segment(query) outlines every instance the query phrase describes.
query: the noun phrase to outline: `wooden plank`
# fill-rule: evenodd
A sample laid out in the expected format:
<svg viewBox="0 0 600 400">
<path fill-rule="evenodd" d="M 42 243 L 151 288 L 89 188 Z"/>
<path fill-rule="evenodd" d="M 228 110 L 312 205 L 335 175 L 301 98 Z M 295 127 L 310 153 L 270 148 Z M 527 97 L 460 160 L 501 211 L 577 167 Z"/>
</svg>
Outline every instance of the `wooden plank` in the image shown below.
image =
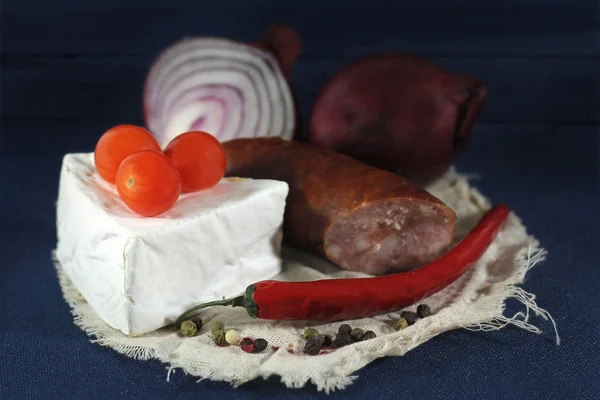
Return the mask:
<svg viewBox="0 0 600 400">
<path fill-rule="evenodd" d="M 481 123 L 476 125 L 469 149 L 457 158 L 456 166 L 460 172 L 479 175 L 470 182 L 494 202 L 506 202 L 522 217 L 526 218 L 525 223 L 531 227 L 531 232 L 542 239 L 555 241 L 561 235 L 554 231 L 550 233 L 535 229 L 538 223 L 562 214 L 560 207 L 575 207 L 589 210 L 592 216 L 599 196 L 598 183 L 600 179 L 598 167 L 600 133 L 598 125 L 559 126 L 539 125 L 493 124 Z M 61 160 L 65 153 L 82 152 L 92 152 L 99 137 L 112 124 L 98 121 L 80 121 L 0 120 L 3 143 L 0 149 L 4 180 L 22 193 L 23 201 L 35 205 L 35 196 L 26 196 L 28 185 L 13 181 L 30 173 L 36 187 L 57 189 Z M 22 173 L 18 176 L 11 173 L 16 167 Z M 41 172 L 45 179 L 37 179 Z M 46 179 L 51 174 L 53 179 Z"/>
<path fill-rule="evenodd" d="M 486 175 L 490 178 L 502 180 L 514 174 L 514 171 L 522 171 L 523 174 L 536 176 L 548 183 L 555 180 L 555 185 L 546 185 L 547 189 L 556 193 L 561 192 L 568 195 L 579 189 L 599 189 L 600 175 L 598 164 L 600 157 L 600 125 L 529 125 L 480 123 L 475 128 L 468 150 L 457 158 L 457 166 L 477 174 L 478 165 L 487 170 Z M 520 184 L 524 186 L 529 185 L 535 187 L 542 182 L 523 180 Z M 487 167 L 497 165 L 497 169 Z M 485 181 L 486 176 L 480 178 Z"/>
<path fill-rule="evenodd" d="M 505 202 L 523 219 L 529 233 L 535 235 L 549 251 L 563 244 L 567 230 L 555 222 L 557 218 L 562 220 L 566 226 L 578 229 L 582 222 L 565 218 L 573 208 L 579 210 L 579 214 L 592 218 L 597 214 L 597 205 L 600 200 L 600 171 L 598 164 L 600 157 L 600 125 L 580 126 L 565 125 L 559 126 L 531 126 L 480 124 L 476 128 L 468 151 L 458 157 L 456 165 L 460 171 L 478 175 L 471 183 L 494 203 Z M 579 232 L 575 234 L 593 235 L 592 231 Z M 559 230 L 550 229 L 554 226 Z"/>
<path fill-rule="evenodd" d="M 4 97 L 11 100 L 4 103 L 3 116 L 9 118 L 95 119 L 117 123 L 124 120 L 142 120 L 142 92 L 146 73 L 152 61 L 151 57 L 85 57 L 61 58 L 11 56 L 2 61 L 4 72 Z M 452 71 L 478 76 L 488 84 L 489 99 L 480 118 L 484 122 L 535 123 L 540 122 L 563 123 L 593 123 L 598 121 L 600 83 L 597 58 L 490 58 L 468 57 L 433 57 L 433 61 Z M 328 78 L 348 62 L 349 58 L 305 58 L 300 60 L 293 74 L 292 81 L 298 96 L 302 114 L 307 117 L 318 92 Z"/>
<path fill-rule="evenodd" d="M 530 233 L 539 238 L 552 256 L 553 250 L 565 245 L 565 240 L 573 236 L 574 249 L 585 251 L 580 242 L 584 237 L 595 238 L 593 216 L 597 214 L 599 172 L 597 166 L 600 135 L 597 126 L 525 126 L 502 124 L 478 124 L 469 150 L 458 158 L 457 166 L 461 172 L 481 174 L 479 178 L 470 182 L 494 202 L 505 202 L 522 218 Z M 37 220 L 49 226 L 55 221 L 54 204 L 57 195 L 59 174 L 62 158 L 67 152 L 91 152 L 100 134 L 111 125 L 104 123 L 81 121 L 12 121 L 0 120 L 0 130 L 4 144 L 0 149 L 0 180 L 5 191 L 1 197 L 7 221 Z M 572 215 L 587 215 L 589 231 L 581 231 L 581 220 L 572 219 Z M 580 213 L 568 212 L 576 208 Z"/>
<path fill-rule="evenodd" d="M 531 229 L 530 232 L 542 239 L 545 246 L 553 245 L 549 249 L 560 245 L 565 235 L 569 236 L 570 232 L 542 229 L 553 224 L 548 221 L 554 218 L 564 218 L 563 208 L 578 208 L 589 210 L 591 218 L 595 215 L 598 202 L 600 131 L 598 125 L 559 126 L 539 125 L 492 124 L 480 123 L 476 125 L 469 149 L 457 158 L 457 167 L 461 172 L 479 174 L 479 178 L 473 179 L 472 183 L 494 202 L 507 202 Z M 17 192 L 20 202 L 31 205 L 31 210 L 53 206 L 38 204 L 39 196 L 32 195 L 32 189 L 55 192 L 58 188 L 58 177 L 62 158 L 66 153 L 83 152 L 92 152 L 99 137 L 112 124 L 98 121 L 78 121 L 0 120 L 1 141 L 0 146 L 0 181 Z M 577 221 L 569 221 L 568 225 L 577 228 Z M 3 200 L 10 200 L 15 196 L 3 196 Z M 580 233 L 592 235 L 591 231 Z M 53 218 L 51 211 L 46 216 Z M 30 177 L 26 183 L 21 180 Z"/>
<path fill-rule="evenodd" d="M 599 110 L 600 78 L 598 74 L 599 58 L 577 58 L 573 59 L 549 58 L 436 57 L 429 57 L 432 61 L 455 73 L 477 76 L 486 83 L 488 90 L 488 100 L 479 119 L 484 122 L 532 123 L 541 122 L 579 122 L 588 123 L 600 121 Z M 297 68 L 294 77 L 295 86 L 300 99 L 314 99 L 322 86 L 332 75 L 350 61 L 348 58 L 332 58 L 312 61 L 308 63 L 306 71 Z M 310 102 L 303 101 L 302 105 L 304 114 L 310 111 Z"/>
<path fill-rule="evenodd" d="M 55 3 L 41 0 L 12 1 L 5 5 L 2 28 L 4 35 L 3 52 L 13 54 L 61 54 L 65 53 L 88 54 L 154 55 L 174 41 L 186 35 L 219 35 L 245 41 L 254 40 L 267 25 L 276 22 L 286 22 L 295 27 L 304 38 L 304 55 L 357 55 L 379 50 L 397 49 L 442 55 L 454 54 L 471 55 L 598 55 L 600 50 L 597 3 L 588 0 L 571 4 L 566 0 L 549 2 L 512 0 L 492 3 L 464 0 L 448 3 L 438 0 L 419 4 L 383 1 L 303 0 L 273 2 L 260 0 L 249 5 L 239 0 L 224 0 L 214 3 L 182 1 L 150 2 L 139 0 L 123 3 L 116 0 L 103 1 L 65 2 L 58 8 Z"/>
<path fill-rule="evenodd" d="M 374 9 L 383 10 L 406 9 L 443 9 L 476 7 L 488 9 L 495 9 L 504 7 L 519 8 L 527 7 L 546 8 L 571 6 L 586 7 L 597 5 L 596 0 L 578 0 L 575 6 L 572 0 L 526 0 L 504 0 L 500 5 L 498 2 L 481 0 L 455 0 L 450 4 L 443 0 L 423 0 L 411 2 L 392 2 L 388 0 L 327 0 L 323 1 L 307 0 L 288 0 L 284 2 L 274 2 L 270 0 L 253 0 L 250 8 L 244 0 L 223 0 L 219 2 L 207 2 L 200 7 L 196 6 L 188 0 L 152 1 L 144 0 L 129 0 L 125 2 L 118 0 L 90 0 L 83 2 L 75 0 L 62 0 L 54 6 L 63 10 L 95 11 L 108 8 L 126 10 L 135 10 L 144 9 L 166 11 L 179 11 L 196 7 L 200 9 L 211 11 L 221 9 L 249 9 L 253 8 L 270 9 L 288 9 L 315 8 L 319 10 L 330 9 L 356 9 L 365 10 Z M 46 0 L 20 0 L 6 3 L 4 8 L 22 10 L 43 7 L 49 8 Z"/>
<path fill-rule="evenodd" d="M 596 125 L 569 125 L 486 123 L 478 123 L 475 127 L 468 150 L 457 158 L 458 166 L 475 173 L 478 164 L 492 163 L 506 166 L 492 172 L 501 178 L 504 169 L 519 169 L 525 171 L 533 168 L 534 173 L 540 173 L 549 168 L 562 168 L 579 170 L 572 176 L 573 182 L 583 177 L 595 177 L 600 171 L 593 168 L 582 168 L 583 163 L 589 166 L 598 162 L 600 138 L 600 127 Z M 3 142 L 0 148 L 2 158 L 17 158 L 62 157 L 65 153 L 92 152 L 98 139 L 105 131 L 113 126 L 112 122 L 102 121 L 70 120 L 0 119 L 0 130 Z M 556 149 L 561 149 L 563 160 L 549 160 L 550 154 L 556 154 Z M 543 163 L 531 164 L 534 159 L 546 159 Z M 135 120 L 124 120 L 125 123 L 139 123 Z M 513 155 L 520 156 L 513 159 Z"/>
</svg>

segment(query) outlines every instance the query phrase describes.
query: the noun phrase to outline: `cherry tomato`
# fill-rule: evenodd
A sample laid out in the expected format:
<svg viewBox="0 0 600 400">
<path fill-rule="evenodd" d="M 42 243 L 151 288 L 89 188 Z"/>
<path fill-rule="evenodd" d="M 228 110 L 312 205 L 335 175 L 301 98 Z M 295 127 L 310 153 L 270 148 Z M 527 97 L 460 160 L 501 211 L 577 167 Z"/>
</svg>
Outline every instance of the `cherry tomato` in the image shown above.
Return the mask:
<svg viewBox="0 0 600 400">
<path fill-rule="evenodd" d="M 170 209 L 176 202 L 181 192 L 181 180 L 178 172 L 172 161 L 161 152 L 153 150 L 141 150 L 129 156 L 121 163 L 116 176 L 116 187 L 121 198 L 131 210 L 141 215 L 149 217 L 159 215 Z"/>
<path fill-rule="evenodd" d="M 221 143 L 213 136 L 208 133 L 200 131 L 191 131 L 179 135 L 172 140 L 167 146 L 164 152 L 169 158 L 171 158 L 179 171 L 182 181 L 182 192 L 192 192 L 210 188 L 217 184 L 225 174 L 227 162 L 225 152 Z"/>
<path fill-rule="evenodd" d="M 160 151 L 160 146 L 152 134 L 144 128 L 133 125 L 119 125 L 110 129 L 101 136 L 95 148 L 94 157 L 96 169 L 101 177 L 107 181 L 114 184 L 117 171 L 121 162 L 127 157 L 140 150 L 149 149 Z"/>
</svg>

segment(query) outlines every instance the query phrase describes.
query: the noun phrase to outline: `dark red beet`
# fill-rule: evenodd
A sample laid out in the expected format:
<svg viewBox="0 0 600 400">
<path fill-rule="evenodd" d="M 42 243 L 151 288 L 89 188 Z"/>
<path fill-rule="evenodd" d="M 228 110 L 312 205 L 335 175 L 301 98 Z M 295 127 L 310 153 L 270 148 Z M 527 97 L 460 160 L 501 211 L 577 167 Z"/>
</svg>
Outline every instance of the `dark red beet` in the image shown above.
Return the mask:
<svg viewBox="0 0 600 400">
<path fill-rule="evenodd" d="M 451 74 L 422 57 L 404 53 L 386 53 L 369 56 L 350 64 L 335 75 L 323 88 L 315 104 L 311 115 L 308 139 L 310 143 L 340 152 L 379 168 L 395 171 L 417 184 L 424 184 L 438 178 L 454 161 L 456 155 L 465 150 L 468 144 L 472 127 L 485 101 L 486 91 L 485 85 L 476 78 Z"/>
<path fill-rule="evenodd" d="M 276 24 L 269 27 L 257 41 L 253 45 L 266 51 L 272 54 L 276 57 L 285 76 L 289 79 L 293 67 L 301 52 L 302 42 L 298 33 L 291 26 L 280 24 Z"/>
</svg>

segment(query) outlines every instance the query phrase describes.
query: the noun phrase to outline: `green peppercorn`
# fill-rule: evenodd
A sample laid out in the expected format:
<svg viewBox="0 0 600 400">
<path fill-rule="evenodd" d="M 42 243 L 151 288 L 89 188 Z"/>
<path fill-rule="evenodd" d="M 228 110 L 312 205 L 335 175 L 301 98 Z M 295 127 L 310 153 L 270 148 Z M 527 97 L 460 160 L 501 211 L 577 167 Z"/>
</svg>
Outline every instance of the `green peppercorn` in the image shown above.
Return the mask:
<svg viewBox="0 0 600 400">
<path fill-rule="evenodd" d="M 426 304 L 422 304 L 417 307 L 417 314 L 419 318 L 425 318 L 431 316 L 431 312 L 430 307 Z"/>
<path fill-rule="evenodd" d="M 195 323 L 190 320 L 186 320 L 182 322 L 180 327 L 180 331 L 183 336 L 189 336 L 187 337 L 195 336 L 197 332 L 197 327 Z"/>
<path fill-rule="evenodd" d="M 313 336 L 306 341 L 304 349 L 304 352 L 309 355 L 317 355 L 321 351 L 322 343 L 322 339 L 316 336 Z"/>
<path fill-rule="evenodd" d="M 262 338 L 256 338 L 258 339 L 254 340 L 254 351 L 255 353 L 259 353 L 266 349 L 268 345 L 268 341 Z"/>
<path fill-rule="evenodd" d="M 405 319 L 408 323 L 409 325 L 413 325 L 417 320 L 418 319 L 418 315 L 414 312 L 410 311 L 403 311 L 400 316 Z"/>
<path fill-rule="evenodd" d="M 406 319 L 402 317 L 396 321 L 394 325 L 394 329 L 398 331 L 399 330 L 407 328 L 409 325 Z"/>
<path fill-rule="evenodd" d="M 348 324 L 342 324 L 338 329 L 338 334 L 343 333 L 347 333 L 349 334 L 352 329 L 350 325 Z"/>
<path fill-rule="evenodd" d="M 213 321 L 210 325 L 210 329 L 212 333 L 213 333 L 219 330 L 224 330 L 224 324 L 220 321 Z"/>
<path fill-rule="evenodd" d="M 212 337 L 215 344 L 220 345 L 222 345 L 227 342 L 225 342 L 225 332 L 223 329 L 219 329 L 212 332 Z"/>
<path fill-rule="evenodd" d="M 354 342 L 356 342 L 360 341 L 364 333 L 362 329 L 360 328 L 353 328 L 350 333 L 350 336 Z"/>
<path fill-rule="evenodd" d="M 331 336 L 332 335 L 325 334 L 327 335 L 323 335 L 323 345 L 327 347 L 330 347 L 332 344 L 333 340 Z"/>
<path fill-rule="evenodd" d="M 367 340 L 375 338 L 376 336 L 375 332 L 371 330 L 369 330 L 364 333 L 361 339 L 362 341 Z"/>
<path fill-rule="evenodd" d="M 349 333 L 338 333 L 335 338 L 334 341 L 335 347 L 338 348 L 354 343 Z"/>
<path fill-rule="evenodd" d="M 319 335 L 319 333 L 316 329 L 312 328 L 308 328 L 304 331 L 303 335 L 304 339 L 308 339 L 316 335 Z"/>
</svg>

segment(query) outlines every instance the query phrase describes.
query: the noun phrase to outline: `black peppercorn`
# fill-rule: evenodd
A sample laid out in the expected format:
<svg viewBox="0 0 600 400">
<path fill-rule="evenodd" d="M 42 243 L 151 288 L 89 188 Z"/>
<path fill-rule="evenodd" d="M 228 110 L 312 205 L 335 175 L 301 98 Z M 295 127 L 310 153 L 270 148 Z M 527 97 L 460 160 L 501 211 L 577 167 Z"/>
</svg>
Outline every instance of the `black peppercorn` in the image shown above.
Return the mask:
<svg viewBox="0 0 600 400">
<path fill-rule="evenodd" d="M 348 324 L 342 324 L 338 329 L 338 334 L 347 333 L 349 334 L 352 329 L 350 325 Z"/>
<path fill-rule="evenodd" d="M 191 321 L 195 323 L 197 327 L 197 331 L 201 331 L 200 330 L 203 326 L 203 322 L 201 318 L 197 316 L 197 317 L 192 318 Z"/>
<path fill-rule="evenodd" d="M 314 335 L 313 337 L 317 339 L 318 339 L 321 344 L 321 346 L 323 346 L 325 338 L 324 337 L 324 336 L 318 333 L 319 334 Z"/>
<path fill-rule="evenodd" d="M 257 353 L 261 352 L 267 348 L 268 344 L 267 340 L 266 340 L 262 338 L 258 338 L 254 340 L 254 352 Z"/>
<path fill-rule="evenodd" d="M 417 314 L 419 318 L 425 318 L 431 316 L 431 312 L 430 307 L 426 304 L 422 304 L 417 307 Z"/>
<path fill-rule="evenodd" d="M 304 348 L 304 352 L 309 355 L 317 355 L 321 351 L 322 343 L 322 339 L 316 336 L 314 336 L 307 340 Z"/>
<path fill-rule="evenodd" d="M 349 333 L 338 333 L 335 338 L 334 341 L 336 348 L 339 348 L 353 343 L 353 341 Z"/>
<path fill-rule="evenodd" d="M 410 311 L 405 311 L 401 313 L 401 318 L 403 318 L 407 321 L 409 326 L 414 324 L 417 320 L 418 319 L 418 315 L 414 312 Z"/>
<path fill-rule="evenodd" d="M 376 336 L 375 332 L 374 332 L 370 330 L 364 333 L 361 339 L 362 340 L 367 340 L 375 338 Z"/>
<path fill-rule="evenodd" d="M 350 335 L 350 336 L 353 341 L 353 342 L 357 342 L 361 340 L 364 333 L 362 329 L 360 328 L 355 328 L 351 330 Z"/>
</svg>

